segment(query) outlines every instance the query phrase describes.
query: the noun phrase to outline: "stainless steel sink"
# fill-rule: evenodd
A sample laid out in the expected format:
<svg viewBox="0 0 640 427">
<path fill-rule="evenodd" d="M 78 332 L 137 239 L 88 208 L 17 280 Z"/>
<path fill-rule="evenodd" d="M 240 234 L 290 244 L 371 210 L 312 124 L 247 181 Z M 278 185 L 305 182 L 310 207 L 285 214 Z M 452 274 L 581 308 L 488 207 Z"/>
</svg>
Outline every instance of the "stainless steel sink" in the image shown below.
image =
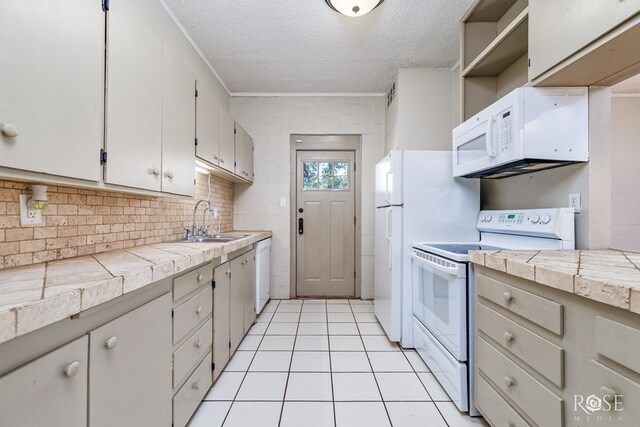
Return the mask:
<svg viewBox="0 0 640 427">
<path fill-rule="evenodd" d="M 250 236 L 249 234 L 223 233 L 224 234 L 205 236 L 207 237 L 198 237 L 186 239 L 181 239 L 176 241 L 176 243 L 224 243 L 233 241 Z"/>
</svg>

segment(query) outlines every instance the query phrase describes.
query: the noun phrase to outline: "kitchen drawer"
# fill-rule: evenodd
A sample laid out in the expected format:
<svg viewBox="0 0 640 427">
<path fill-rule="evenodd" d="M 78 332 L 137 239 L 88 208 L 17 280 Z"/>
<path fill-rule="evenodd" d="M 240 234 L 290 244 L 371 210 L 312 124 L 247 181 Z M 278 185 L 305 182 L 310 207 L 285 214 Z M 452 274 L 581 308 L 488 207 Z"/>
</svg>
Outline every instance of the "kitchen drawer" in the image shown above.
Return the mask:
<svg viewBox="0 0 640 427">
<path fill-rule="evenodd" d="M 597 353 L 610 359 L 629 369 L 630 369 L 640 374 L 640 359 L 637 354 L 640 354 L 640 330 L 631 327 L 608 319 L 600 316 L 596 316 L 596 349 Z"/>
<path fill-rule="evenodd" d="M 175 389 L 192 371 L 205 354 L 212 351 L 212 321 L 211 319 L 203 325 L 174 352 L 173 359 L 173 385 Z"/>
<path fill-rule="evenodd" d="M 209 353 L 173 398 L 173 427 L 181 427 L 185 426 L 208 391 L 212 383 L 211 365 L 212 361 L 211 353 Z"/>
<path fill-rule="evenodd" d="M 211 315 L 212 311 L 212 287 L 207 287 L 192 298 L 174 309 L 173 328 L 173 344 L 180 342 L 184 337 L 200 323 Z"/>
<path fill-rule="evenodd" d="M 592 414 L 592 418 L 598 416 L 602 416 L 607 421 L 611 415 L 616 425 L 625 426 L 637 426 L 637 423 L 640 418 L 640 384 L 625 376 L 594 360 L 591 360 L 587 375 L 588 383 L 584 390 L 580 392 L 580 396 L 586 400 L 588 396 L 594 395 L 602 400 L 602 407 L 597 410 Z M 576 415 L 587 416 L 579 406 L 576 411 Z M 623 422 L 618 422 L 618 417 L 622 418 Z M 597 403 L 595 409 L 598 409 Z"/>
<path fill-rule="evenodd" d="M 504 393 L 528 415 L 538 425 L 548 427 L 562 427 L 563 411 L 563 401 L 552 392 L 488 343 L 483 338 L 477 337 L 476 363 L 479 370 L 483 373 Z"/>
<path fill-rule="evenodd" d="M 477 328 L 548 379 L 559 387 L 563 387 L 563 359 L 564 353 L 563 349 L 505 317 L 495 311 L 480 303 L 477 307 L 476 316 L 476 322 Z"/>
<path fill-rule="evenodd" d="M 491 301 L 524 318 L 558 335 L 562 336 L 563 332 L 563 306 L 555 302 L 526 291 L 487 277 L 483 275 L 476 275 L 476 286 L 478 295 Z"/>
<path fill-rule="evenodd" d="M 213 269 L 210 263 L 205 265 L 185 274 L 175 278 L 173 282 L 173 301 L 176 302 L 205 284 L 210 283 L 213 279 Z"/>
<path fill-rule="evenodd" d="M 488 384 L 482 376 L 478 375 L 477 378 L 476 401 L 476 406 L 482 413 L 484 417 L 491 425 L 496 426 L 523 427 L 529 427 L 529 425 L 499 394 L 492 386 Z"/>
</svg>

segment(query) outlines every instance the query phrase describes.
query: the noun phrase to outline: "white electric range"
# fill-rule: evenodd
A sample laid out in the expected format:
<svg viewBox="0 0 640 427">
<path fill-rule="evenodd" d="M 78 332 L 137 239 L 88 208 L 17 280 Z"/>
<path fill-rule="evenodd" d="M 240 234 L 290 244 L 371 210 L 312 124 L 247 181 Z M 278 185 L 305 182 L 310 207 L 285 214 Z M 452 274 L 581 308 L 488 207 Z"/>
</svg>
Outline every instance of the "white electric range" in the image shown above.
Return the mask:
<svg viewBox="0 0 640 427">
<path fill-rule="evenodd" d="M 411 254 L 413 275 L 413 320 L 414 346 L 458 408 L 473 415 L 479 415 L 473 404 L 473 274 L 468 255 L 469 250 L 547 250 L 575 248 L 574 216 L 573 207 L 572 208 L 542 209 L 497 211 L 481 211 L 477 220 L 476 227 L 480 233 L 480 242 L 436 243 L 414 243 Z"/>
</svg>

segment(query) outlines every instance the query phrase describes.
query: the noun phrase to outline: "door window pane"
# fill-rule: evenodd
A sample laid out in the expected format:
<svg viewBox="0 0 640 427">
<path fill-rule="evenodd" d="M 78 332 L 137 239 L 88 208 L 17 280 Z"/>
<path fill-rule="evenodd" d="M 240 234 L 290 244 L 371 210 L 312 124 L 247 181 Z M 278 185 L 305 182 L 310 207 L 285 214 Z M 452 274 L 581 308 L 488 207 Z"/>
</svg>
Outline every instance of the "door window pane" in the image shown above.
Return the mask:
<svg viewBox="0 0 640 427">
<path fill-rule="evenodd" d="M 309 190 L 318 189 L 318 162 L 304 162 L 303 169 L 303 190 Z"/>
<path fill-rule="evenodd" d="M 332 191 L 349 190 L 349 161 L 334 161 L 312 162 L 303 162 L 303 190 L 310 191 Z"/>
</svg>

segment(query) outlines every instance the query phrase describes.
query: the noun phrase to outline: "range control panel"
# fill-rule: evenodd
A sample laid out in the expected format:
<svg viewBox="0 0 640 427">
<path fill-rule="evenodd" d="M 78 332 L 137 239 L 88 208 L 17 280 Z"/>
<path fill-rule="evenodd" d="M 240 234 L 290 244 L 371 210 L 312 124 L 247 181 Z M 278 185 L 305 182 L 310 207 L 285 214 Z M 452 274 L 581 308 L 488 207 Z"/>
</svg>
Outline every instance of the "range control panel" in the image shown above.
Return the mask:
<svg viewBox="0 0 640 427">
<path fill-rule="evenodd" d="M 544 237 L 559 237 L 568 233 L 573 234 L 574 220 L 574 208 L 552 208 L 550 209 L 495 210 L 484 210 L 479 213 L 477 224 L 477 229 L 482 232 L 487 232 L 526 235 Z"/>
</svg>

